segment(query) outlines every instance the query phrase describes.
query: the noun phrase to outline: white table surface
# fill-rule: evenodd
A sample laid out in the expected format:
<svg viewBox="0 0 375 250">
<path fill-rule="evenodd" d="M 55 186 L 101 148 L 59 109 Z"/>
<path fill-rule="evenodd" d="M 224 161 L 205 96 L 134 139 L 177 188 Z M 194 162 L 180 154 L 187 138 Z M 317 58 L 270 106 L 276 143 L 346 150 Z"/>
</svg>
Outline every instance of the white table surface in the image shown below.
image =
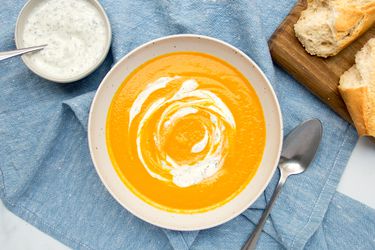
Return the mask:
<svg viewBox="0 0 375 250">
<path fill-rule="evenodd" d="M 375 144 L 365 138 L 361 138 L 358 142 L 348 163 L 348 165 L 338 186 L 338 191 L 343 193 L 375 209 L 375 197 L 374 193 L 375 187 Z M 40 231 L 14 215 L 7 210 L 0 201 L 0 250 L 22 250 L 26 249 L 31 250 L 39 250 L 43 249 L 56 250 L 65 250 L 69 248 Z"/>
</svg>

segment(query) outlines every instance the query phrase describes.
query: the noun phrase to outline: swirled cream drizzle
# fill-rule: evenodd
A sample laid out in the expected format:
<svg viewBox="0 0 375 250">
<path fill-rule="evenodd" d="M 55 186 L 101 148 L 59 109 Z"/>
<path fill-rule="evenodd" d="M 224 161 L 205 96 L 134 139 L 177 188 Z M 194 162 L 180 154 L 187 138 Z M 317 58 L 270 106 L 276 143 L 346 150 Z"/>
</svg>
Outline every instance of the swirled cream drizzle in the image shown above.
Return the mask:
<svg viewBox="0 0 375 250">
<path fill-rule="evenodd" d="M 214 92 L 207 89 L 200 89 L 198 82 L 194 79 L 184 79 L 181 77 L 178 76 L 174 77 L 162 77 L 147 85 L 145 89 L 139 94 L 130 109 L 129 116 L 129 131 L 132 126 L 136 126 L 137 135 L 136 138 L 137 154 L 142 164 L 151 176 L 160 180 L 168 182 L 172 182 L 179 187 L 188 187 L 202 182 L 213 176 L 219 171 L 223 164 L 228 151 L 229 132 L 234 130 L 236 126 L 234 118 L 230 110 L 224 102 Z M 167 138 L 174 126 L 187 117 L 191 119 L 197 119 L 204 131 L 203 137 L 199 140 L 193 143 L 190 151 L 192 156 L 185 160 L 175 159 L 167 153 L 166 142 Z M 180 87 L 172 91 L 168 91 L 160 92 L 175 80 L 181 81 Z M 157 97 L 152 95 L 158 93 Z"/>
</svg>

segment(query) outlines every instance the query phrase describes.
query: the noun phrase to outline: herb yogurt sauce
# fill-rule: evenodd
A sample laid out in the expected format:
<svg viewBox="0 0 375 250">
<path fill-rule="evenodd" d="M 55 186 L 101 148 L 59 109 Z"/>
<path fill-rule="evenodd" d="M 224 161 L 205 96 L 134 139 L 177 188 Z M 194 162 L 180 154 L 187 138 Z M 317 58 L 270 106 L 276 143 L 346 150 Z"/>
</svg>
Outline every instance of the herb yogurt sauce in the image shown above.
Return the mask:
<svg viewBox="0 0 375 250">
<path fill-rule="evenodd" d="M 25 47 L 48 44 L 46 48 L 37 53 L 27 55 L 39 71 L 58 79 L 63 79 L 75 77 L 85 72 L 95 65 L 105 49 L 107 36 L 106 32 L 105 21 L 97 9 L 88 0 L 43 0 L 30 13 L 25 25 L 23 33 L 23 43 Z"/>
</svg>

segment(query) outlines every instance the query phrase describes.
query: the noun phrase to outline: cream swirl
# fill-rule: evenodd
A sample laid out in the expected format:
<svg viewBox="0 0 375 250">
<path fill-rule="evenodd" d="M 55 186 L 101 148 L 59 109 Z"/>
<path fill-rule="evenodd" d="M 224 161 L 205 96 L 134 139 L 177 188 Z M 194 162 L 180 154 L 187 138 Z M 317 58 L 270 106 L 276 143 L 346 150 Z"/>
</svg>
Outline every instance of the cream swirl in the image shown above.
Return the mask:
<svg viewBox="0 0 375 250">
<path fill-rule="evenodd" d="M 129 132 L 132 126 L 136 126 L 137 135 L 136 140 L 137 154 L 142 164 L 151 176 L 163 181 L 171 182 L 180 187 L 188 187 L 202 182 L 215 175 L 223 165 L 228 149 L 229 134 L 236 129 L 235 120 L 230 110 L 218 95 L 208 89 L 199 89 L 199 83 L 194 79 L 183 80 L 182 76 L 162 77 L 151 83 L 139 94 L 129 110 Z M 188 143 L 190 153 L 186 159 L 176 159 L 168 153 L 168 139 L 179 124 L 183 123 L 187 124 L 195 120 L 199 125 L 202 136 L 197 141 L 195 137 L 180 131 L 177 136 L 182 142 L 191 141 Z M 181 81 L 179 88 L 169 91 L 165 91 L 173 81 Z"/>
</svg>

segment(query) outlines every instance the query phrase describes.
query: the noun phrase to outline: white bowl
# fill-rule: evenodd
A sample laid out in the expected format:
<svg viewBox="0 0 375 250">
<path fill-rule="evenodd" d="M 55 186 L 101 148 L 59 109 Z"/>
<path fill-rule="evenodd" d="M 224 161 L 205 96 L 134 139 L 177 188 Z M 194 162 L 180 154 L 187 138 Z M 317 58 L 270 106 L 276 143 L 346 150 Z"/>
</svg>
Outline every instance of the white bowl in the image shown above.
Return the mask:
<svg viewBox="0 0 375 250">
<path fill-rule="evenodd" d="M 122 206 L 141 219 L 155 225 L 165 228 L 176 230 L 196 230 L 210 228 L 228 221 L 241 213 L 251 205 L 265 189 L 276 169 L 282 147 L 282 121 L 280 109 L 276 96 L 269 82 L 264 74 L 256 64 L 242 52 L 234 47 L 222 41 L 209 37 L 197 35 L 175 35 L 161 38 L 147 43 L 135 49 L 121 59 L 110 71 L 103 80 L 97 91 L 90 110 L 88 128 L 88 139 L 91 156 L 97 172 L 103 183 L 111 194 Z M 200 213 L 184 214 L 172 213 L 149 205 L 132 193 L 120 179 L 112 165 L 106 145 L 106 118 L 111 101 L 115 93 L 129 73 L 145 62 L 157 56 L 175 51 L 193 51 L 207 53 L 222 59 L 231 64 L 236 68 L 250 81 L 260 100 L 266 120 L 266 143 L 263 157 L 257 173 L 245 188 L 237 196 L 227 203 L 215 209 Z"/>
<path fill-rule="evenodd" d="M 97 60 L 97 62 L 84 72 L 83 72 L 76 76 L 63 79 L 54 77 L 47 74 L 39 70 L 28 57 L 22 55 L 22 60 L 31 71 L 45 79 L 56 82 L 63 83 L 67 83 L 76 81 L 81 79 L 85 77 L 91 73 L 101 65 L 105 58 L 110 48 L 112 35 L 111 26 L 108 18 L 106 14 L 104 9 L 97 0 L 88 0 L 98 11 L 104 21 L 106 32 L 106 44 L 104 49 L 101 55 Z M 22 37 L 25 24 L 30 13 L 41 1 L 39 0 L 28 0 L 22 9 L 18 16 L 16 25 L 15 30 L 15 39 L 16 47 L 19 49 L 24 47 L 23 41 Z M 43 45 L 41 44 L 35 44 L 38 45 Z"/>
</svg>

